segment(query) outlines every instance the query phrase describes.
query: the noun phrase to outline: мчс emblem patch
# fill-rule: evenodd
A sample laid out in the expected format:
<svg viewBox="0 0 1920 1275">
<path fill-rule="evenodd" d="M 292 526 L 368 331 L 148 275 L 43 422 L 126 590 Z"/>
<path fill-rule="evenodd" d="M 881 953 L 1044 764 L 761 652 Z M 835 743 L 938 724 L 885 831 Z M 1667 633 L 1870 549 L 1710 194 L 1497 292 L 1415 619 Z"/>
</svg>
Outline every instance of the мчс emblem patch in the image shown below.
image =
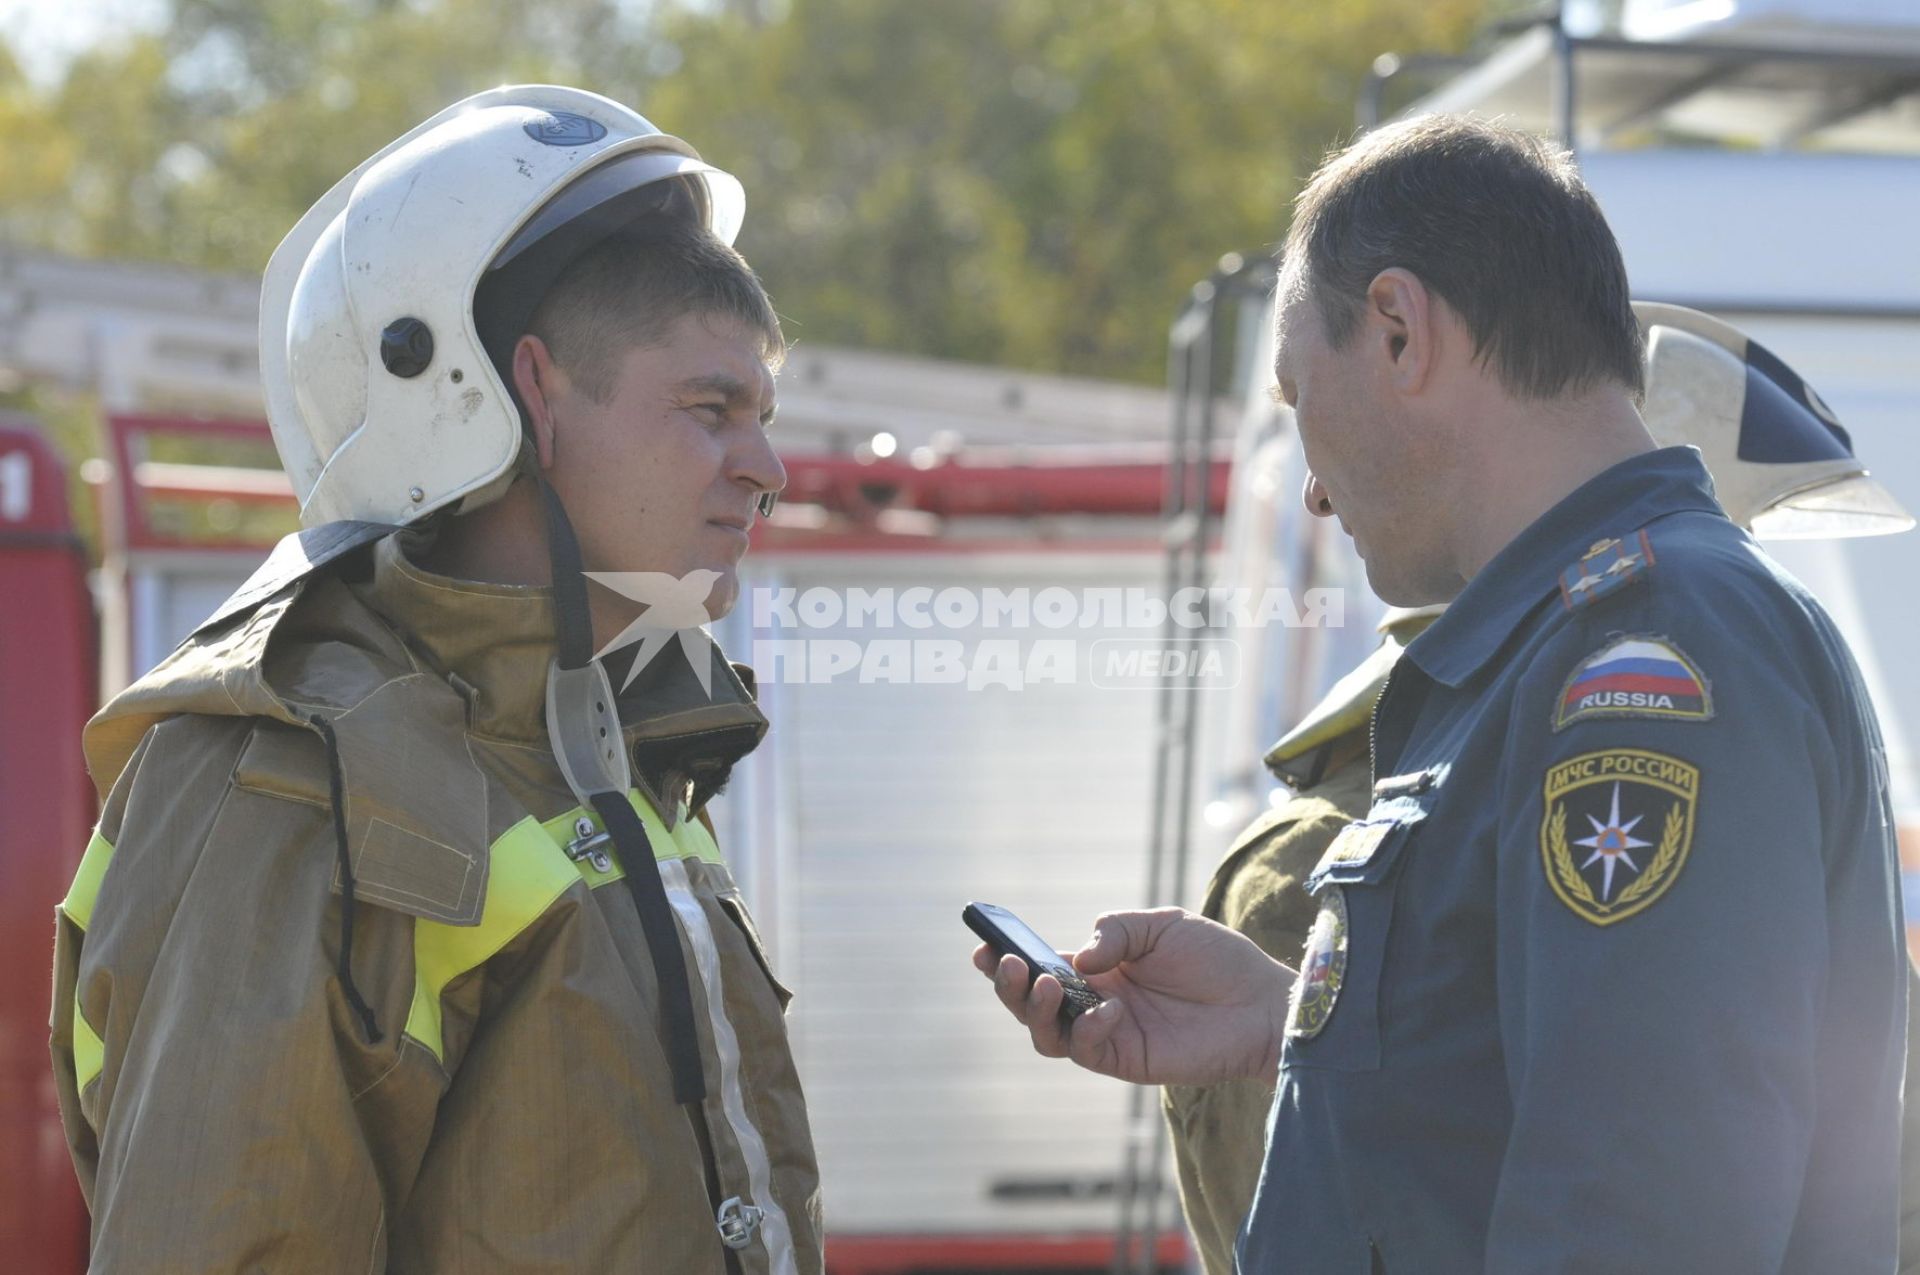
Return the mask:
<svg viewBox="0 0 1920 1275">
<path fill-rule="evenodd" d="M 1579 916 L 1595 925 L 1610 925 L 1647 908 L 1673 886 L 1690 851 L 1699 786 L 1699 769 L 1667 754 L 1622 748 L 1584 754 L 1553 765 L 1545 776 L 1541 851 L 1548 882 L 1557 897 Z"/>
<path fill-rule="evenodd" d="M 1669 639 L 1653 635 L 1617 636 L 1581 662 L 1569 678 L 1554 708 L 1553 728 L 1556 732 L 1582 719 L 1606 717 L 1645 717 L 1702 721 L 1713 716 L 1709 685 L 1697 666 Z"/>
<path fill-rule="evenodd" d="M 1286 1032 L 1291 1038 L 1308 1039 L 1318 1035 L 1325 1026 L 1336 1004 L 1346 973 L 1348 938 L 1348 915 L 1343 891 L 1337 886 L 1327 886 L 1320 895 L 1320 908 L 1310 933 L 1291 997 Z"/>
</svg>

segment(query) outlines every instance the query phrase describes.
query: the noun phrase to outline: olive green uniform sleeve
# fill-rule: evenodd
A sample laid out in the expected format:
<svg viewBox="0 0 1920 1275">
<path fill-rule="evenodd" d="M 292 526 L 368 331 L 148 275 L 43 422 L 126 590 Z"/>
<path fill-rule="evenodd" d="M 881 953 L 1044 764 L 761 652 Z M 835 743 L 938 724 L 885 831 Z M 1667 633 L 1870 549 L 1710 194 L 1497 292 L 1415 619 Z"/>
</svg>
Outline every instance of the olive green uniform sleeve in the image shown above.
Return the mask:
<svg viewBox="0 0 1920 1275">
<path fill-rule="evenodd" d="M 436 1076 L 428 1066 L 401 1066 L 402 1033 L 412 995 L 411 916 L 362 904 L 356 911 L 352 972 L 380 1027 L 372 1041 L 342 995 L 336 972 L 340 898 L 332 889 L 336 853 L 329 808 L 247 788 L 236 774 L 254 732 L 293 729 L 249 720 L 187 716 L 155 726 L 117 785 L 74 891 L 60 910 L 53 1039 L 56 1083 L 78 1174 L 92 1211 L 94 1272 L 342 1272 L 386 1269 L 387 1219 L 404 1200 L 430 1134 Z"/>
<path fill-rule="evenodd" d="M 1297 966 L 1318 907 L 1302 884 L 1340 829 L 1366 809 L 1369 769 L 1365 756 L 1307 793 L 1293 798 L 1243 833 L 1214 874 L 1204 909 L 1206 915 L 1248 935 L 1273 958 Z M 1168 1123 L 1183 1206 L 1208 1275 L 1232 1275 L 1235 1239 L 1250 1207 L 1264 1159 L 1266 1126 L 1274 1089 L 1263 1081 L 1243 1080 L 1208 1086 L 1168 1086 L 1162 1090 L 1162 1107 Z"/>
</svg>

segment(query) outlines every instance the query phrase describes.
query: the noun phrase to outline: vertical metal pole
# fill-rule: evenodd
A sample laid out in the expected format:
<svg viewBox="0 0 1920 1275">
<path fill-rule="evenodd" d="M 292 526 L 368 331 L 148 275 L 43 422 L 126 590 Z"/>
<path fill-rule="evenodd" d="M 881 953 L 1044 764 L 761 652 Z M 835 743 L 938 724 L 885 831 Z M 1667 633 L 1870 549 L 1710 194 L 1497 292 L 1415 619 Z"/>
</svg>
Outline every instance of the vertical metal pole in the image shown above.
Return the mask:
<svg viewBox="0 0 1920 1275">
<path fill-rule="evenodd" d="M 1556 73 L 1553 80 L 1556 128 L 1562 145 L 1571 154 L 1577 153 L 1576 123 L 1577 119 L 1576 79 L 1573 40 L 1566 29 L 1563 17 L 1556 15 L 1553 21 L 1553 29 Z"/>
<path fill-rule="evenodd" d="M 1163 592 L 1169 602 L 1187 576 L 1186 558 L 1191 542 L 1193 475 L 1201 473 L 1201 494 L 1205 496 L 1205 456 L 1194 452 L 1194 407 L 1192 395 L 1198 353 L 1210 350 L 1211 303 L 1215 285 L 1210 280 L 1197 285 L 1170 332 L 1169 375 L 1173 414 L 1163 526 L 1165 561 Z M 1169 683 L 1160 686 L 1156 699 L 1156 754 L 1144 896 L 1149 901 L 1160 899 L 1174 789 L 1187 762 L 1186 718 L 1182 715 L 1178 690 Z M 1132 1275 L 1139 1228 L 1136 1215 L 1142 1175 L 1143 1145 L 1158 1127 L 1158 1112 L 1148 1110 L 1149 1089 L 1136 1087 L 1130 1092 L 1124 1132 L 1123 1161 L 1117 1188 L 1118 1216 L 1110 1272 L 1114 1275 Z M 1176 629 L 1170 612 L 1163 624 L 1163 641 L 1175 640 Z"/>
<path fill-rule="evenodd" d="M 109 480 L 100 488 L 101 562 L 95 591 L 100 613 L 99 693 L 102 704 L 123 689 L 144 669 L 135 668 L 135 625 L 139 618 L 134 605 L 132 552 L 126 514 L 134 498 L 133 449 L 108 446 Z M 88 332 L 102 416 L 136 410 L 141 404 L 135 381 L 127 365 L 136 340 L 125 321 L 110 317 L 94 320 Z M 113 435 L 109 429 L 106 441 L 112 443 Z"/>
<path fill-rule="evenodd" d="M 1193 431 L 1185 470 L 1186 495 L 1181 589 L 1204 589 L 1211 513 L 1212 440 L 1214 417 L 1214 348 L 1226 280 L 1217 277 L 1205 300 L 1206 320 L 1196 333 L 1189 354 L 1188 393 Z M 1152 856 L 1146 900 L 1148 907 L 1178 902 L 1191 840 L 1195 743 L 1198 731 L 1199 699 L 1194 687 L 1169 679 L 1162 691 L 1172 698 L 1176 746 L 1169 751 L 1169 779 L 1174 796 L 1170 822 L 1163 830 L 1162 852 Z M 1128 1237 L 1133 1253 L 1128 1275 L 1155 1275 L 1157 1262 L 1165 1130 L 1159 1110 L 1158 1087 L 1142 1086 L 1129 1095 L 1133 1147 L 1144 1154 L 1131 1183 L 1140 1216 Z M 1198 630 L 1177 623 L 1170 605 L 1167 628 L 1180 668 L 1190 667 L 1201 638 Z"/>
<path fill-rule="evenodd" d="M 1171 604 L 1181 589 L 1205 589 L 1210 540 L 1216 524 L 1212 503 L 1216 417 L 1215 347 L 1223 311 L 1271 287 L 1271 264 L 1259 258 L 1250 265 L 1238 257 L 1223 258 L 1220 270 L 1195 288 L 1170 334 L 1170 387 L 1174 402 L 1164 529 L 1166 568 L 1163 576 L 1169 610 L 1163 625 L 1163 643 L 1190 665 L 1204 634 L 1177 621 Z M 1154 775 L 1145 898 L 1147 907 L 1179 901 L 1190 861 L 1200 700 L 1193 687 L 1169 680 L 1160 687 L 1157 705 L 1157 764 Z M 1138 1087 L 1129 1095 L 1123 1166 L 1117 1186 L 1119 1212 L 1111 1275 L 1152 1275 L 1157 1269 L 1157 1244 L 1162 1228 L 1167 1138 L 1154 1087 Z"/>
</svg>

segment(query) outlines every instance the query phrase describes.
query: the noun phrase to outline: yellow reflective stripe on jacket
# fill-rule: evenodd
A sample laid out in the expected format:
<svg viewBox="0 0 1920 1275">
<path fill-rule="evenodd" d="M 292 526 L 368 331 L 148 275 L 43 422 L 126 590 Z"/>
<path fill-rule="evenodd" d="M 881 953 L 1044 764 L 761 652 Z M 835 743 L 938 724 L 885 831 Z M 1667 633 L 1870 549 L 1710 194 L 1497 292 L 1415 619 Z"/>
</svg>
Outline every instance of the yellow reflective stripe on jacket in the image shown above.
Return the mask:
<svg viewBox="0 0 1920 1275">
<path fill-rule="evenodd" d="M 508 829 L 490 846 L 488 878 L 480 923 L 473 926 L 455 926 L 416 918 L 414 935 L 415 987 L 405 1032 L 444 1062 L 440 997 L 451 980 L 475 968 L 497 953 L 579 879 L 574 867 L 530 815 Z"/>
<path fill-rule="evenodd" d="M 102 880 L 113 853 L 113 846 L 96 829 L 90 839 L 66 897 L 59 906 L 62 913 L 84 934 L 89 925 Z M 72 1040 L 77 1091 L 85 1089 L 102 1071 L 105 1046 L 80 1011 L 78 979 L 76 981 L 72 1021 Z"/>
<path fill-rule="evenodd" d="M 695 858 L 718 864 L 724 862 L 712 837 L 698 821 L 683 818 L 676 829 L 670 833 L 649 802 L 636 790 L 629 790 L 629 801 L 646 828 L 656 861 Z M 556 845 L 563 848 L 576 837 L 575 829 L 579 820 L 585 818 L 596 833 L 604 830 L 597 813 L 580 807 L 542 823 Z M 593 887 L 623 879 L 624 875 L 617 853 L 610 843 L 604 846 L 611 866 L 607 872 L 598 871 L 585 857 L 575 862 L 579 873 Z"/>
<path fill-rule="evenodd" d="M 66 897 L 60 905 L 63 912 L 83 931 L 88 927 L 100 886 L 113 852 L 113 847 L 96 829 L 89 840 Z"/>
<path fill-rule="evenodd" d="M 542 823 L 528 816 L 502 834 L 490 848 L 490 867 L 481 919 L 476 927 L 451 926 L 422 919 L 415 922 L 415 991 L 405 1031 L 444 1062 L 440 999 L 453 979 L 483 964 L 550 907 L 575 881 L 584 879 L 592 888 L 624 878 L 615 848 L 606 846 L 611 870 L 601 873 L 586 859 L 569 861 L 564 847 L 574 838 L 577 821 L 585 817 L 597 831 L 602 830 L 597 815 L 580 807 Z M 657 860 L 696 858 L 722 862 L 713 839 L 697 821 L 685 820 L 671 833 L 643 795 L 630 789 L 628 800 L 642 821 Z"/>
<path fill-rule="evenodd" d="M 673 834 L 673 840 L 687 851 L 680 858 L 697 858 L 717 864 L 724 861 L 711 834 L 697 819 L 683 819 Z"/>
</svg>

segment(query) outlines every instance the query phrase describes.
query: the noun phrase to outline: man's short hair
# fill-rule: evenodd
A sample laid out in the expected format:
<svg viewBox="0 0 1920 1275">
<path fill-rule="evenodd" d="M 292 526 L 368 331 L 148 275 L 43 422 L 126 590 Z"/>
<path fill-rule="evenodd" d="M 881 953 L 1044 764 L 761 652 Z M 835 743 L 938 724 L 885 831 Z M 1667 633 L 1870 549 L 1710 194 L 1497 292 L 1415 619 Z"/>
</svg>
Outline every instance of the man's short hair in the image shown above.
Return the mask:
<svg viewBox="0 0 1920 1275">
<path fill-rule="evenodd" d="M 1378 129 L 1326 160 L 1300 193 L 1284 247 L 1292 287 L 1312 295 L 1331 344 L 1342 346 L 1357 329 L 1366 289 L 1380 272 L 1396 266 L 1408 270 L 1460 315 L 1482 358 L 1512 393 L 1541 400 L 1613 380 L 1639 395 L 1643 388 L 1643 341 L 1631 308 L 1625 268 L 1614 236 L 1569 155 L 1530 134 L 1463 117 L 1426 116 Z"/>
<path fill-rule="evenodd" d="M 546 344 L 555 361 L 589 398 L 603 403 L 613 392 L 626 351 L 664 342 L 683 316 L 734 319 L 762 337 L 762 359 L 776 368 L 784 357 L 785 343 L 779 319 L 758 276 L 739 253 L 702 228 L 680 219 L 654 218 L 608 237 L 567 265 L 535 309 L 526 328 Z"/>
</svg>

